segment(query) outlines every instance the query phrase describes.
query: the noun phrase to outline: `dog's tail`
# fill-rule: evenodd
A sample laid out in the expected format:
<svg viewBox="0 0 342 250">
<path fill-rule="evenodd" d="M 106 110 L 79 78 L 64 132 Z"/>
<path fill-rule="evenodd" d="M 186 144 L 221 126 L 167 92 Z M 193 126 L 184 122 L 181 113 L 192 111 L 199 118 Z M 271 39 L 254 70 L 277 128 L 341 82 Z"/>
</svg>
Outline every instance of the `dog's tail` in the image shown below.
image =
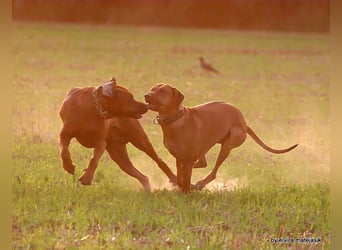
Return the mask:
<svg viewBox="0 0 342 250">
<path fill-rule="evenodd" d="M 280 154 L 285 153 L 290 151 L 298 146 L 298 144 L 296 144 L 286 149 L 280 149 L 282 150 L 274 149 L 268 146 L 263 142 L 261 140 L 250 127 L 247 126 L 247 132 L 261 147 L 270 152 L 276 154 Z"/>
</svg>

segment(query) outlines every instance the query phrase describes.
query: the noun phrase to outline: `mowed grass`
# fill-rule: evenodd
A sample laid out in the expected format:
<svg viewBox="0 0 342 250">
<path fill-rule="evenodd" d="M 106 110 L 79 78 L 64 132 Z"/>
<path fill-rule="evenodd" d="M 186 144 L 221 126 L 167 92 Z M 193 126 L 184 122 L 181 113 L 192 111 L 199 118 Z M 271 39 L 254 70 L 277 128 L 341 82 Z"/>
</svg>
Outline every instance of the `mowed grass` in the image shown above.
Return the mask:
<svg viewBox="0 0 342 250">
<path fill-rule="evenodd" d="M 13 53 L 15 58 L 13 123 L 13 208 L 12 217 L 13 249 L 278 249 L 283 248 L 316 249 L 330 249 L 329 216 L 329 202 L 329 40 L 327 35 L 317 35 L 184 29 L 173 29 L 30 23 L 15 23 L 13 30 Z M 248 123 L 267 144 L 275 148 L 284 148 L 299 142 L 299 147 L 285 155 L 271 155 L 249 138 L 242 146 L 234 150 L 221 167 L 215 180 L 204 190 L 185 195 L 170 187 L 165 176 L 151 159 L 132 146 L 128 145 L 130 157 L 136 167 L 150 178 L 153 193 L 145 193 L 137 181 L 122 172 L 105 153 L 102 157 L 92 185 L 87 187 L 80 185 L 77 179 L 93 153 L 73 141 L 70 149 L 76 168 L 76 176 L 71 176 L 62 169 L 58 149 L 58 133 L 61 126 L 58 109 L 67 91 L 74 86 L 97 86 L 111 77 L 115 76 L 118 82 L 132 91 L 138 101 L 155 83 L 166 82 L 178 87 L 185 95 L 184 105 L 191 106 L 213 100 L 223 100 L 234 104 L 242 110 Z M 154 113 L 149 112 L 140 120 L 160 157 L 175 171 L 174 159 L 163 146 L 161 128 L 153 124 Z M 193 170 L 193 183 L 206 175 L 214 164 L 218 150 L 217 146 L 207 154 L 208 168 Z M 271 238 L 319 238 L 321 242 L 314 244 L 303 243 L 271 244 Z M 198 63 L 198 56 L 203 56 L 220 71 L 219 75 L 202 72 Z"/>
</svg>

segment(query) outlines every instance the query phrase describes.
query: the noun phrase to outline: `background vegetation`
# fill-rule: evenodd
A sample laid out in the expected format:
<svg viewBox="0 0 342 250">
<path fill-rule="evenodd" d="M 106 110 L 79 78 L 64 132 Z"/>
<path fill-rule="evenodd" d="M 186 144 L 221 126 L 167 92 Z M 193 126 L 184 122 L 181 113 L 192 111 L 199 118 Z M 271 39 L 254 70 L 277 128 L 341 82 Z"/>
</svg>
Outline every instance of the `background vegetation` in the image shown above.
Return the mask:
<svg viewBox="0 0 342 250">
<path fill-rule="evenodd" d="M 225 0 L 128 0 L 48 0 L 13 0 L 13 16 L 15 20 L 55 21 L 118 24 L 130 25 L 149 26 L 207 28 L 213 28 L 247 30 L 273 30 L 307 32 L 329 32 L 330 26 L 330 0 Z"/>
</svg>

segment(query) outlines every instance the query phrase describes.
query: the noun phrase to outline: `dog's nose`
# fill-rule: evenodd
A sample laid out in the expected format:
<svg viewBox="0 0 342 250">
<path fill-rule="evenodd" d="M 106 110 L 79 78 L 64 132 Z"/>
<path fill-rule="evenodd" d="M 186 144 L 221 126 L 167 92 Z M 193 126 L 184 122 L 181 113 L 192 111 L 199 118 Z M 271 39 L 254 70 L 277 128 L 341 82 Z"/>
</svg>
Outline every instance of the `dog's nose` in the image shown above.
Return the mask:
<svg viewBox="0 0 342 250">
<path fill-rule="evenodd" d="M 148 93 L 144 95 L 145 98 L 148 97 L 152 96 L 151 95 L 151 93 Z"/>
</svg>

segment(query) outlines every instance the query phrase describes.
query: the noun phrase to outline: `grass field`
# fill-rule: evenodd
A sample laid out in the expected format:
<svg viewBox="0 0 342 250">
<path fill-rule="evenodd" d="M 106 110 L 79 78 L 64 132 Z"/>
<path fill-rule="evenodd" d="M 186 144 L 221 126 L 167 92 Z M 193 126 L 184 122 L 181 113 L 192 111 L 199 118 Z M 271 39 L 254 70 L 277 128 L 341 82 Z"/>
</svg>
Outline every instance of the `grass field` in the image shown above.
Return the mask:
<svg viewBox="0 0 342 250">
<path fill-rule="evenodd" d="M 329 165 L 329 38 L 325 35 L 316 35 L 206 30 L 195 30 L 30 23 L 13 23 L 13 53 L 15 57 L 14 92 L 14 104 L 12 112 L 13 141 L 12 218 L 13 249 L 288 249 L 330 249 L 329 214 L 330 204 Z M 184 105 L 190 106 L 213 100 L 224 100 L 239 106 L 244 113 L 248 123 L 266 143 L 275 148 L 284 148 L 299 142 L 299 147 L 285 155 L 270 155 L 249 138 L 241 147 L 234 150 L 221 167 L 216 180 L 203 191 L 184 195 L 170 188 L 166 178 L 151 159 L 130 145 L 129 154 L 136 167 L 150 177 L 153 193 L 145 193 L 138 182 L 125 174 L 111 161 L 107 154 L 102 157 L 92 185 L 88 187 L 80 185 L 77 179 L 91 157 L 91 150 L 83 148 L 73 141 L 70 149 L 76 168 L 76 176 L 69 175 L 62 169 L 58 149 L 58 134 L 61 124 L 58 114 L 59 106 L 68 90 L 75 86 L 99 85 L 114 75 L 118 82 L 132 91 L 138 100 L 143 100 L 143 96 L 155 83 L 168 82 L 179 88 L 185 95 Z M 175 161 L 162 144 L 162 130 L 152 122 L 155 114 L 149 112 L 140 120 L 159 155 L 175 170 Z M 207 156 L 209 168 L 193 170 L 193 183 L 206 175 L 214 163 L 218 150 L 215 146 Z M 221 75 L 213 75 L 200 71 L 198 56 L 203 56 L 220 71 Z M 320 239 L 320 243 L 272 243 L 271 238 L 296 238 Z"/>
</svg>

